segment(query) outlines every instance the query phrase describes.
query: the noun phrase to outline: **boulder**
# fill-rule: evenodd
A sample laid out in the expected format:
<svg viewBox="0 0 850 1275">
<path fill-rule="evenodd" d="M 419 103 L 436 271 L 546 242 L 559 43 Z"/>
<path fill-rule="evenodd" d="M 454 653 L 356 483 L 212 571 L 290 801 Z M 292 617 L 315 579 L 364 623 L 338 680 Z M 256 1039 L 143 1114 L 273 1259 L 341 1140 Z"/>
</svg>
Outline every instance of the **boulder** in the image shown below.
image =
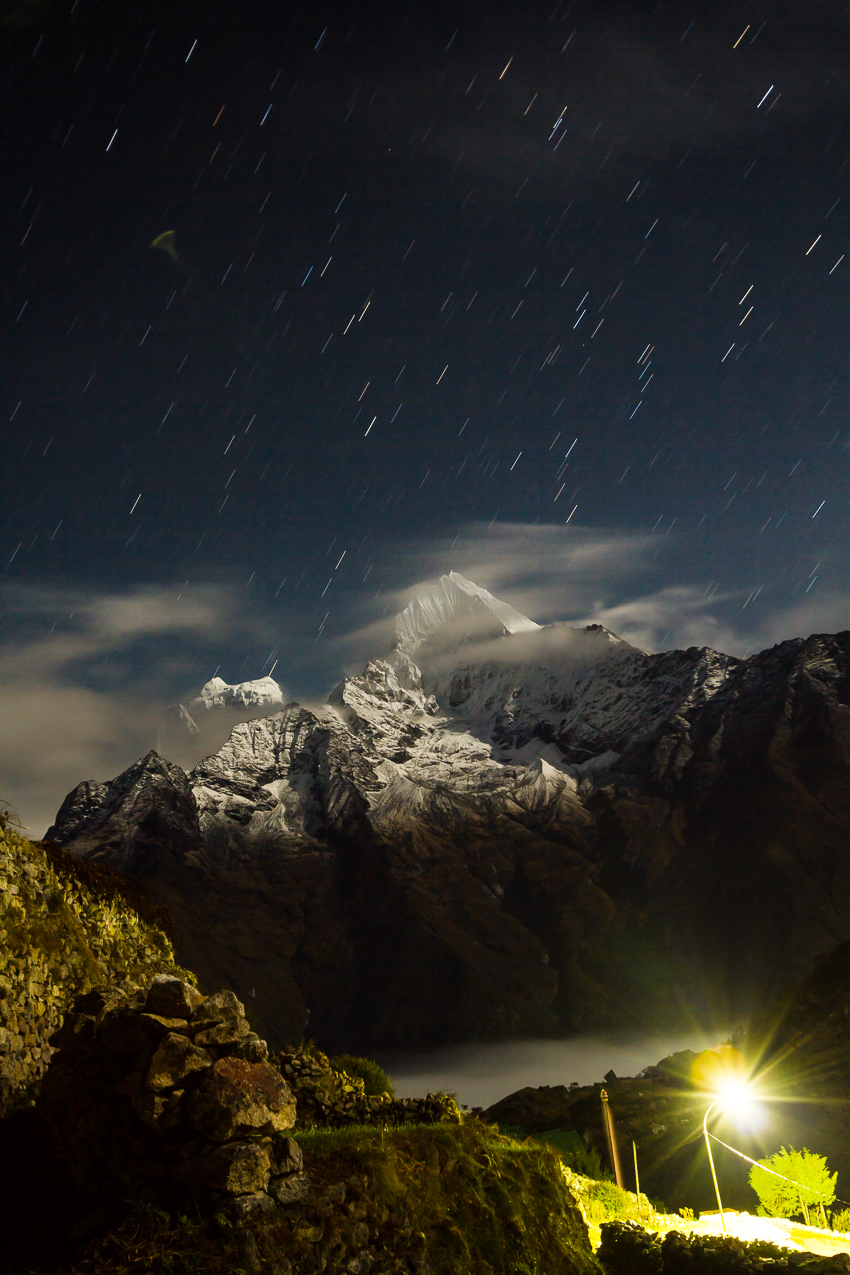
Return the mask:
<svg viewBox="0 0 850 1275">
<path fill-rule="evenodd" d="M 187 1033 L 189 1025 L 185 1019 L 161 1016 L 148 1013 L 137 1013 L 127 1008 L 105 1018 L 98 1033 L 100 1041 L 107 1050 L 121 1057 L 132 1057 L 156 1046 L 163 1037 L 170 1033 Z"/>
<path fill-rule="evenodd" d="M 44 1079 L 37 1106 L 54 1142 L 56 1157 L 87 1197 L 99 1201 L 136 1193 L 170 1207 L 184 1208 L 190 1201 L 225 1212 L 238 1201 L 237 1217 L 245 1219 L 277 1207 L 267 1190 L 271 1175 L 290 1184 L 282 1193 L 287 1200 L 301 1199 L 309 1187 L 295 1140 L 282 1136 L 295 1122 L 296 1100 L 279 1070 L 267 1061 L 267 1046 L 247 1026 L 239 1000 L 228 990 L 210 998 L 209 1017 L 194 1019 L 201 1006 L 190 986 L 177 979 L 161 978 L 137 994 L 115 995 L 108 991 L 79 998 L 54 1040 L 59 1049 Z M 192 1037 L 196 1020 L 208 1030 L 219 1029 L 226 1042 L 206 1048 Z M 186 1012 L 190 1019 L 149 1012 L 151 1008 Z"/>
<path fill-rule="evenodd" d="M 310 1189 L 310 1183 L 308 1177 L 302 1170 L 285 1176 L 276 1176 L 271 1178 L 268 1187 L 268 1191 L 280 1205 L 284 1205 L 294 1203 L 306 1197 Z"/>
<path fill-rule="evenodd" d="M 275 1149 L 276 1174 L 282 1175 L 300 1172 L 303 1167 L 303 1154 L 301 1148 L 295 1139 L 291 1137 L 277 1138 Z"/>
<path fill-rule="evenodd" d="M 240 1042 L 250 1034 L 250 1026 L 246 1020 L 244 1006 L 232 991 L 226 989 L 216 993 L 205 999 L 195 1012 L 192 1019 L 192 1030 L 195 1041 L 202 1046 L 221 1046 Z"/>
<path fill-rule="evenodd" d="M 223 1046 L 231 1044 L 238 1044 L 245 1039 L 250 1033 L 249 1025 L 245 1019 L 238 1018 L 230 1022 L 215 1023 L 208 1026 L 204 1024 L 202 1029 L 196 1032 L 194 1038 L 197 1044 L 203 1047 L 210 1046 Z"/>
<path fill-rule="evenodd" d="M 167 1017 L 189 1019 L 206 998 L 188 983 L 174 976 L 164 974 L 155 976 L 149 988 L 146 1000 L 146 1010 L 150 1013 Z"/>
<path fill-rule="evenodd" d="M 144 1084 L 147 1090 L 156 1092 L 176 1088 L 193 1073 L 203 1070 L 213 1064 L 213 1057 L 207 1050 L 194 1044 L 188 1036 L 172 1032 L 163 1037 L 156 1049 L 147 1072 Z"/>
<path fill-rule="evenodd" d="M 245 1017 L 245 1006 L 230 989 L 223 989 L 206 998 L 193 1013 L 193 1022 L 196 1028 L 204 1024 L 211 1024 L 232 1021 L 236 1019 Z"/>
<path fill-rule="evenodd" d="M 226 1057 L 218 1060 L 204 1075 L 191 1100 L 190 1115 L 195 1128 L 206 1137 L 224 1142 L 247 1132 L 275 1133 L 289 1130 L 295 1122 L 296 1104 L 291 1091 L 278 1070 L 268 1063 L 250 1063 L 238 1058 Z"/>
<path fill-rule="evenodd" d="M 141 1121 L 150 1128 L 158 1129 L 167 1106 L 167 1099 L 160 1095 L 149 1092 L 133 1092 L 129 1098 L 132 1108 Z"/>
<path fill-rule="evenodd" d="M 274 1200 L 264 1192 L 239 1195 L 231 1202 L 227 1210 L 234 1222 L 239 1223 L 251 1220 L 263 1214 L 273 1211 L 276 1206 Z M 268 1267 L 270 1271 L 274 1268 Z"/>
<path fill-rule="evenodd" d="M 235 1194 L 244 1194 L 264 1191 L 269 1182 L 271 1167 L 271 1152 L 270 1143 L 264 1142 L 237 1141 L 223 1144 L 200 1156 L 186 1166 L 187 1177 L 201 1185 L 213 1190 Z"/>
<path fill-rule="evenodd" d="M 227 1055 L 237 1057 L 249 1062 L 255 1063 L 267 1061 L 269 1057 L 268 1044 L 254 1032 L 249 1032 L 246 1036 L 238 1040 L 235 1044 L 222 1046 L 222 1051 L 227 1053 Z"/>
</svg>

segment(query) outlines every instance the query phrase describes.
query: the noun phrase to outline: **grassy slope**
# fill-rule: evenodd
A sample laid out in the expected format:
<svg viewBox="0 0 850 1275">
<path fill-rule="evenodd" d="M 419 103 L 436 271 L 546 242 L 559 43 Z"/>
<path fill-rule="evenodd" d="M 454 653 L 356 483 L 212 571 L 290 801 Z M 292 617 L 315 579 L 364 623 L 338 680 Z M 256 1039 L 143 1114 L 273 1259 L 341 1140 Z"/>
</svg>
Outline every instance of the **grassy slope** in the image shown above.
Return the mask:
<svg viewBox="0 0 850 1275">
<path fill-rule="evenodd" d="M 193 1272 L 197 1275 L 226 1275 L 250 1268 L 254 1253 L 264 1272 L 293 1275 L 322 1270 L 328 1275 L 344 1272 L 353 1255 L 367 1248 L 377 1256 L 372 1275 L 421 1269 L 439 1275 L 602 1275 L 591 1251 L 587 1231 L 553 1153 L 535 1143 L 520 1144 L 473 1119 L 460 1126 L 409 1126 L 388 1132 L 366 1127 L 298 1134 L 314 1189 L 309 1199 L 252 1225 L 252 1239 L 220 1222 L 173 1218 L 155 1210 L 136 1210 L 106 1237 L 92 1241 L 76 1260 L 57 1267 L 38 1267 L 33 1275 L 134 1275 L 156 1271 Z"/>
</svg>

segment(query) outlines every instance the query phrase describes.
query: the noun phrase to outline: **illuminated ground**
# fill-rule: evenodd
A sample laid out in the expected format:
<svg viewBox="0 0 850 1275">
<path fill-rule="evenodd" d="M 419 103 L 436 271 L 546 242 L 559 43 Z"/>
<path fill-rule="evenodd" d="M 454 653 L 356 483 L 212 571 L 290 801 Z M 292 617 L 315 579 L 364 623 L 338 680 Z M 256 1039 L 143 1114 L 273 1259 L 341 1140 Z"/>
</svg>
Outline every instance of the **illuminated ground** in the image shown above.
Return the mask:
<svg viewBox="0 0 850 1275">
<path fill-rule="evenodd" d="M 761 1239 L 792 1250 L 811 1252 L 820 1256 L 832 1256 L 842 1253 L 850 1253 L 850 1234 L 804 1226 L 790 1219 L 759 1217 L 744 1212 L 724 1211 L 727 1233 L 745 1241 Z M 664 1230 L 678 1230 L 691 1234 L 721 1234 L 721 1224 L 719 1214 L 703 1214 L 698 1220 L 687 1221 L 675 1216 L 660 1216 L 658 1221 L 672 1224 L 663 1226 Z"/>
</svg>

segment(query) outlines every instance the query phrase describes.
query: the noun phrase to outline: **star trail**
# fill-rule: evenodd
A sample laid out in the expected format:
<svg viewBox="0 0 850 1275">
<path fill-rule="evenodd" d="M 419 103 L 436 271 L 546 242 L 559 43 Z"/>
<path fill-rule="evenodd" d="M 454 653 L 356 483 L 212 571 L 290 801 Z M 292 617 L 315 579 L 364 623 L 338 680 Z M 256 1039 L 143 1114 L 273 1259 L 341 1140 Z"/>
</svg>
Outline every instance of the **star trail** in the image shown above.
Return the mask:
<svg viewBox="0 0 850 1275">
<path fill-rule="evenodd" d="M 596 619 L 650 645 L 710 642 L 739 654 L 804 630 L 847 627 L 849 430 L 846 419 L 846 183 L 850 167 L 843 65 L 844 17 L 838 4 L 535 3 L 289 6 L 76 4 L 62 12 L 23 2 L 5 12 L 2 345 L 5 484 L 1 546 L 10 650 L 70 635 L 90 600 L 172 595 L 183 607 L 219 588 L 252 624 L 196 628 L 171 680 L 258 675 L 270 648 L 280 647 L 278 674 L 296 694 L 317 693 L 340 671 L 345 634 L 378 621 L 401 591 L 430 572 L 455 568 L 507 593 L 537 619 Z M 114 688 L 131 672 L 102 674 L 109 650 L 128 651 L 119 636 L 63 663 L 62 685 Z M 132 677 L 168 659 L 133 628 Z M 577 580 L 570 562 L 597 544 L 596 566 Z"/>
</svg>

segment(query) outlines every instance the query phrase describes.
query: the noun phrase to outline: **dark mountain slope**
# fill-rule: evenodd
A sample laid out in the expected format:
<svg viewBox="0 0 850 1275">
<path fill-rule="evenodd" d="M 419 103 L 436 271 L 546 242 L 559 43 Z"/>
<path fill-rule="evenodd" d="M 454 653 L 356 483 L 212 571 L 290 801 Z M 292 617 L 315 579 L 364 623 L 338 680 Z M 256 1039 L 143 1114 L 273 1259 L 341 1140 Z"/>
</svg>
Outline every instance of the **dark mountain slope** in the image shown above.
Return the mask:
<svg viewBox="0 0 850 1275">
<path fill-rule="evenodd" d="M 229 984 L 255 1008 L 262 1032 L 276 1043 L 309 1032 L 333 1047 L 421 1046 L 455 1040 L 563 1033 L 604 1025 L 676 1023 L 688 1015 L 727 1024 L 786 989 L 823 952 L 850 935 L 850 633 L 791 641 L 742 662 L 704 649 L 647 655 L 601 629 L 537 628 L 468 583 L 459 604 L 457 578 L 441 591 L 442 580 L 414 619 L 398 619 L 403 646 L 334 690 L 326 707 L 313 712 L 295 705 L 236 727 L 227 744 L 188 774 L 152 753 L 109 784 L 82 784 L 66 799 L 50 834 L 84 858 L 103 859 L 144 881 L 176 917 L 185 944 L 180 956 L 210 985 Z M 449 652 L 433 635 L 463 620 L 462 636 Z M 440 652 L 431 664 L 424 658 L 428 642 Z M 456 613 L 471 589 L 475 607 Z M 485 625 L 477 646 L 472 622 Z"/>
</svg>

